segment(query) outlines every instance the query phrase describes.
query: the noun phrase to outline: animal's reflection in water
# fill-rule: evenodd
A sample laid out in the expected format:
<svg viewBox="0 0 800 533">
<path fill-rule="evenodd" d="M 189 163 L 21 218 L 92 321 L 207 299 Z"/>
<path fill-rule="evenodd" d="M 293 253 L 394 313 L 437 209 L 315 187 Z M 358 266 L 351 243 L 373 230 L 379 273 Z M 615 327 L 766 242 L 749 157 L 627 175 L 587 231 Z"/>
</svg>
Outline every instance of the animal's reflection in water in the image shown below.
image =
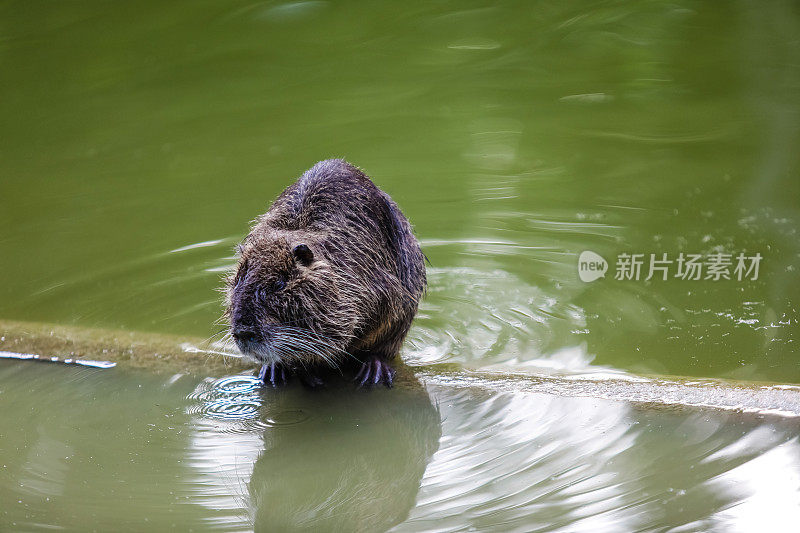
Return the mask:
<svg viewBox="0 0 800 533">
<path fill-rule="evenodd" d="M 437 448 L 441 432 L 439 414 L 420 385 L 400 386 L 390 390 L 355 390 L 348 384 L 311 392 L 296 387 L 280 390 L 265 390 L 261 418 L 269 427 L 264 432 L 265 449 L 256 462 L 249 486 L 251 501 L 255 509 L 255 531 L 315 530 L 320 531 L 384 531 L 404 520 L 413 506 L 428 461 Z"/>
</svg>

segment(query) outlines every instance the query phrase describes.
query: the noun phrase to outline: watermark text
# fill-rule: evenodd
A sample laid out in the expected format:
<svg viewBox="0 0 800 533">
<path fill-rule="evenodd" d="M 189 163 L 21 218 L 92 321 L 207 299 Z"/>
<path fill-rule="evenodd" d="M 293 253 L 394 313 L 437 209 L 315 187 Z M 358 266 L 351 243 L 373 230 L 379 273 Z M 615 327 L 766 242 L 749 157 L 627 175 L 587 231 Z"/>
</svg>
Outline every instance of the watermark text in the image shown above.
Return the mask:
<svg viewBox="0 0 800 533">
<path fill-rule="evenodd" d="M 712 281 L 729 280 L 742 281 L 746 280 L 753 281 L 758 280 L 762 256 L 759 252 L 753 254 L 716 252 L 708 254 L 681 253 L 677 254 L 659 253 L 621 253 L 616 256 L 616 261 L 613 266 L 614 279 L 620 281 L 642 281 L 677 279 L 689 281 Z M 585 251 L 580 254 L 578 262 L 578 275 L 583 282 L 590 282 L 603 277 L 609 268 L 608 262 L 599 254 L 589 251 Z"/>
</svg>

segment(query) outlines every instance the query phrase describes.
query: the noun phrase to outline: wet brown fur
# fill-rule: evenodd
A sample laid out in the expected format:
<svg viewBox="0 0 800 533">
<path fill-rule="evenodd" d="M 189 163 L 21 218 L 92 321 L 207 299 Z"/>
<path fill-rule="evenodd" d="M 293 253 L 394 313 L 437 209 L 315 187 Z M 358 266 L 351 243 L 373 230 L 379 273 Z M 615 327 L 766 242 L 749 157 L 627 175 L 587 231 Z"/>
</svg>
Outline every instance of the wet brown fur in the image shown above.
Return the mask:
<svg viewBox="0 0 800 533">
<path fill-rule="evenodd" d="M 409 223 L 395 203 L 360 170 L 342 159 L 320 161 L 283 191 L 265 214 L 258 218 L 250 233 L 241 244 L 239 262 L 228 283 L 226 314 L 241 351 L 261 363 L 277 364 L 291 372 L 321 373 L 327 368 L 342 368 L 371 360 L 389 361 L 396 355 L 409 329 L 425 287 L 426 279 L 423 255 Z"/>
</svg>

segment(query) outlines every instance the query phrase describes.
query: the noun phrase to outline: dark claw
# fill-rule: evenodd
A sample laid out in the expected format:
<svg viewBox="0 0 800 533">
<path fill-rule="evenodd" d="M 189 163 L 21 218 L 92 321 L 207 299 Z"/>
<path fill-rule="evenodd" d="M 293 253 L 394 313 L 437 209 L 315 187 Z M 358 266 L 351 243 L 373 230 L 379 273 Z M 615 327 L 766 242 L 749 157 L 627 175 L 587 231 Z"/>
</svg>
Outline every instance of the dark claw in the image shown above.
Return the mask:
<svg viewBox="0 0 800 533">
<path fill-rule="evenodd" d="M 275 387 L 286 384 L 288 381 L 288 377 L 285 368 L 281 365 L 277 363 L 272 363 L 270 364 L 266 364 L 262 366 L 258 377 L 265 385 L 268 383 Z"/>
<path fill-rule="evenodd" d="M 379 385 L 377 384 L 382 383 L 387 387 L 391 389 L 396 371 L 387 363 L 376 358 L 363 363 L 361 369 L 355 377 L 355 381 L 359 382 L 359 387 Z"/>
</svg>

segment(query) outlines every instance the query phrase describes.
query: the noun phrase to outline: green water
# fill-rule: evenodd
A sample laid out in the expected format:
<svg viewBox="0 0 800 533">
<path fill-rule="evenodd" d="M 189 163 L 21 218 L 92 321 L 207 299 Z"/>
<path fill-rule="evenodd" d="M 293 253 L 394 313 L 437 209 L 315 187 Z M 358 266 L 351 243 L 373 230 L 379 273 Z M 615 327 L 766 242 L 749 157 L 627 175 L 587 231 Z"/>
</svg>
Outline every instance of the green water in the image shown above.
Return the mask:
<svg viewBox="0 0 800 533">
<path fill-rule="evenodd" d="M 800 298 L 800 13 L 797 2 L 417 2 L 379 6 L 366 2 L 39 2 L 0 2 L 0 318 L 210 337 L 219 331 L 221 277 L 234 262 L 233 247 L 279 192 L 319 159 L 341 156 L 362 167 L 404 209 L 429 257 L 429 291 L 401 355 L 411 364 L 437 362 L 561 373 L 607 371 L 800 383 L 798 306 Z M 626 455 L 607 437 L 603 453 L 589 460 L 580 420 L 568 422 L 569 435 L 551 434 L 588 473 L 557 482 L 568 468 L 548 455 L 513 477 L 509 466 L 526 463 L 499 452 L 486 464 L 459 454 L 458 442 L 471 440 L 482 454 L 481 395 L 453 401 L 455 392 L 428 384 L 432 406 L 452 406 L 436 454 L 421 444 L 406 449 L 428 470 L 398 484 L 401 500 L 380 506 L 378 530 L 408 518 L 401 529 L 542 529 L 580 524 L 598 529 L 660 527 L 677 526 L 702 530 L 745 524 L 764 509 L 760 500 L 727 492 L 712 502 L 675 493 L 683 482 L 717 490 L 716 483 L 736 485 L 740 464 L 789 475 L 781 509 L 798 509 L 796 430 L 719 418 L 651 418 L 611 402 L 592 404 L 587 420 L 605 419 L 591 436 L 627 431 L 631 451 Z M 166 413 L 179 413 L 184 434 L 138 449 L 154 466 L 116 474 L 129 492 L 107 493 L 99 483 L 86 494 L 64 480 L 56 493 L 40 487 L 36 496 L 71 495 L 56 508 L 38 501 L 3 515 L 3 524 L 61 524 L 71 530 L 120 520 L 142 526 L 134 509 L 152 509 L 160 527 L 171 527 L 169 512 L 185 520 L 174 527 L 235 529 L 280 522 L 286 515 L 257 513 L 257 499 L 273 490 L 263 467 L 242 475 L 222 470 L 222 484 L 208 493 L 192 485 L 217 466 L 200 461 L 185 471 L 186 453 L 236 447 L 228 433 L 192 414 L 194 382 L 163 393 Z M 0 421 L 0 464 L 37 465 L 35 449 L 86 448 L 87 438 L 25 412 L 46 387 L 15 362 L 0 381 L 0 406 L 18 414 Z M 762 254 L 758 280 L 615 280 L 614 261 L 621 254 L 709 254 Z M 538 402 L 499 395 L 491 412 L 521 457 L 535 458 L 548 434 L 519 434 L 518 408 L 538 413 L 545 427 L 567 421 L 582 402 L 549 399 L 552 412 L 536 408 Z M 92 422 L 108 443 L 123 440 L 139 409 L 163 424 L 150 395 L 133 390 L 113 399 Z M 88 374 L 50 386 L 79 403 L 140 384 L 137 377 Z M 229 461 L 250 464 L 269 450 L 270 432 L 247 426 L 236 430 L 252 453 Z M 578 254 L 590 250 L 612 263 L 606 277 L 587 284 L 578 277 Z M 671 447 L 671 428 L 690 428 L 694 436 L 676 468 L 657 466 Z M 117 469 L 93 470 L 89 461 L 61 469 L 94 481 Z M 475 492 L 444 478 L 446 468 L 474 472 Z M 24 499 L 14 488 L 24 474 L 5 476 L 1 506 Z M 586 522 L 577 505 L 597 504 L 609 521 Z M 67 518 L 68 505 L 96 507 L 95 519 Z M 290 393 L 291 412 L 323 408 Z M 732 464 L 707 458 L 738 441 Z M 580 493 L 585 480 L 594 480 L 614 495 Z M 149 494 L 147 487 L 166 472 L 176 483 Z M 632 461 L 618 471 L 602 462 L 618 453 Z M 631 483 L 612 490 L 606 479 L 615 473 Z M 750 447 L 749 433 L 780 435 Z M 23 395 L 10 384 L 23 376 L 32 383 Z M 151 506 L 130 503 L 137 493 L 154 499 Z M 391 462 L 373 478 L 390 482 Z M 651 465 L 646 483 L 636 473 L 642 464 Z M 191 501 L 165 507 L 167 495 Z M 579 491 L 560 498 L 555 486 Z M 9 439 L 23 419 L 29 429 Z M 320 428 L 301 424 L 306 438 Z M 719 468 L 697 472 L 705 460 Z"/>
<path fill-rule="evenodd" d="M 281 190 L 318 159 L 341 155 L 361 166 L 397 200 L 414 225 L 432 262 L 431 294 L 411 343 L 419 351 L 442 332 L 466 359 L 535 358 L 581 344 L 595 363 L 642 372 L 800 381 L 797 359 L 800 174 L 800 21 L 795 3 L 713 5 L 693 2 L 501 5 L 427 3 L 377 10 L 363 3 L 136 2 L 110 3 L 5 2 L 2 6 L 0 129 L 0 317 L 74 323 L 209 336 L 219 312 L 219 269 L 231 264 L 232 246 Z M 611 275 L 588 286 L 577 279 L 577 255 L 587 248 L 612 260 L 618 253 L 762 253 L 759 281 L 615 281 Z M 216 239 L 220 245 L 171 254 L 171 250 Z M 434 358 L 455 357 L 448 343 Z"/>
<path fill-rule="evenodd" d="M 0 367 L 0 408 L 21 414 L 11 430 L 4 417 L 0 430 L 0 523 L 4 530 L 225 531 L 460 531 L 472 528 L 481 531 L 631 531 L 676 529 L 687 531 L 792 531 L 800 516 L 797 421 L 766 421 L 723 413 L 677 413 L 637 411 L 624 403 L 546 395 L 486 394 L 430 383 L 426 390 L 437 403 L 435 408 L 424 394 L 401 390 L 333 391 L 311 394 L 299 387 L 259 391 L 251 376 L 236 376 L 194 384 L 186 377 L 165 380 L 148 376 L 19 363 Z"/>
</svg>

